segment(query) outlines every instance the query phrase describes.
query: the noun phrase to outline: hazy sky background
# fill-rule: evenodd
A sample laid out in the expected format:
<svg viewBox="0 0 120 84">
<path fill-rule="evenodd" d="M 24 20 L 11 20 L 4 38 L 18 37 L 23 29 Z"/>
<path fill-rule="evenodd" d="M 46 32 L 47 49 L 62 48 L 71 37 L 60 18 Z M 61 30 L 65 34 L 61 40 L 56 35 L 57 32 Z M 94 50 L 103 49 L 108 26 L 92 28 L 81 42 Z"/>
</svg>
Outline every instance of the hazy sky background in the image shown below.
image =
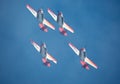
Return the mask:
<svg viewBox="0 0 120 84">
<path fill-rule="evenodd" d="M 18 0 L 1 0 L 0 3 L 0 84 L 119 84 L 120 82 L 120 64 L 119 66 L 120 58 L 120 0 Z M 33 16 L 26 8 L 26 4 L 29 4 L 36 10 L 43 8 L 45 18 L 53 24 L 56 28 L 55 32 L 48 27 L 48 33 L 42 32 L 38 26 L 38 22 Z M 43 42 L 47 43 L 48 52 L 58 60 L 58 64 L 50 63 L 53 65 L 49 68 L 44 66 L 41 60 L 41 56 L 30 43 L 31 39 L 40 44 Z M 73 34 L 69 32 L 67 38 L 61 35 L 58 30 L 59 26 L 57 24 L 47 12 L 47 8 L 49 8 L 55 12 L 62 11 L 64 15 L 65 22 L 71 26 L 74 29 L 75 33 Z M 80 63 L 80 59 L 72 50 L 68 45 L 69 42 L 73 43 L 79 49 L 83 47 L 87 48 L 87 55 L 92 61 L 98 65 L 98 69 L 97 70 L 90 66 L 90 70 L 88 71 L 82 68 Z"/>
</svg>

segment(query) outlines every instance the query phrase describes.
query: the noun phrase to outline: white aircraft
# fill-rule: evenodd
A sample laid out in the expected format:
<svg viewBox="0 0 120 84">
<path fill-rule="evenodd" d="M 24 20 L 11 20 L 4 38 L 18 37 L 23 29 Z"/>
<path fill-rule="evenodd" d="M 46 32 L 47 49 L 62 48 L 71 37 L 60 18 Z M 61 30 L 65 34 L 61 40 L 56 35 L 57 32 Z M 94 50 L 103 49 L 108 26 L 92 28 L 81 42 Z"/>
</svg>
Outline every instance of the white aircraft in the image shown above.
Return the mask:
<svg viewBox="0 0 120 84">
<path fill-rule="evenodd" d="M 57 64 L 57 60 L 50 55 L 47 51 L 46 44 L 44 43 L 43 42 L 41 46 L 40 46 L 36 43 L 33 41 L 31 41 L 32 44 L 35 48 L 42 56 L 43 57 L 42 60 L 43 64 L 48 67 L 52 66 L 51 65 L 49 61 L 49 60 L 55 63 L 56 64 Z"/>
<path fill-rule="evenodd" d="M 30 5 L 26 5 L 27 9 L 32 13 L 34 17 L 38 19 L 39 23 L 39 26 L 41 29 L 42 30 L 45 32 L 49 32 L 48 31 L 46 27 L 47 26 L 54 30 L 55 30 L 55 27 L 49 22 L 44 18 L 44 14 L 42 9 L 41 9 L 36 12 Z M 46 25 L 46 26 L 45 27 L 45 25 Z"/>
<path fill-rule="evenodd" d="M 60 33 L 64 35 L 65 36 L 67 36 L 67 34 L 65 30 L 66 29 L 71 32 L 74 33 L 74 30 L 64 22 L 63 16 L 62 12 L 58 12 L 58 15 L 57 15 L 48 8 L 48 12 L 57 23 L 59 24 L 60 28 L 59 29 Z"/>
<path fill-rule="evenodd" d="M 86 49 L 85 48 L 81 48 L 79 51 L 73 44 L 69 43 L 69 45 L 72 49 L 81 59 L 81 61 L 80 62 L 85 69 L 89 70 L 88 64 L 92 66 L 97 69 L 98 68 L 96 64 L 94 64 L 91 60 L 87 58 L 86 53 Z"/>
</svg>

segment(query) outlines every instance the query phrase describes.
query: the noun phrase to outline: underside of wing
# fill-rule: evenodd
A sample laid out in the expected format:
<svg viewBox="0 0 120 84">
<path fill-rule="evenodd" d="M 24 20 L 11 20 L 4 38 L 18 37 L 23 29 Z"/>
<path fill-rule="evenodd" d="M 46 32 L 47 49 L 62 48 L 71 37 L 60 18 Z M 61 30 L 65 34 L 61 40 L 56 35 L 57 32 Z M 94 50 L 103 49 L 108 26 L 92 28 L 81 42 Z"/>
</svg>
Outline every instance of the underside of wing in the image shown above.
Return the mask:
<svg viewBox="0 0 120 84">
<path fill-rule="evenodd" d="M 74 30 L 64 22 L 63 27 L 69 31 L 73 33 L 74 33 Z"/>
<path fill-rule="evenodd" d="M 52 12 L 48 7 L 48 12 L 56 22 L 57 20 L 57 16 L 58 15 L 54 14 L 54 12 Z"/>
<path fill-rule="evenodd" d="M 75 46 L 70 43 L 69 44 L 69 45 L 76 54 L 79 55 L 80 52 L 79 51 Z"/>
<path fill-rule="evenodd" d="M 35 18 L 37 17 L 37 13 L 30 5 L 26 5 L 27 9 L 33 14 Z"/>
<path fill-rule="evenodd" d="M 31 41 L 32 44 L 39 53 L 40 51 L 40 46 L 36 43 L 33 41 Z"/>
<path fill-rule="evenodd" d="M 51 28 L 51 29 L 55 30 L 55 27 L 49 22 L 45 19 L 43 20 L 43 24 L 44 24 Z"/>
<path fill-rule="evenodd" d="M 94 64 L 91 60 L 86 57 L 85 60 L 85 62 L 97 69 L 98 68 L 96 64 Z"/>
<path fill-rule="evenodd" d="M 47 54 L 46 58 L 52 61 L 56 64 L 57 64 L 57 60 L 51 56 L 51 55 L 47 53 Z"/>
</svg>

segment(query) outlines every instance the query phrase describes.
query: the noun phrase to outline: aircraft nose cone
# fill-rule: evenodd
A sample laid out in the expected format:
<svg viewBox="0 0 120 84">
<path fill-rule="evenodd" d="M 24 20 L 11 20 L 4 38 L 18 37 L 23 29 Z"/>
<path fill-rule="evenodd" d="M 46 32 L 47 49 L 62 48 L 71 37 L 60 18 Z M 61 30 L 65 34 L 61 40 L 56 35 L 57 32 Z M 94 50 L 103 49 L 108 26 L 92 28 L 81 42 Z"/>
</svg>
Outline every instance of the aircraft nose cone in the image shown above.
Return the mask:
<svg viewBox="0 0 120 84">
<path fill-rule="evenodd" d="M 40 12 L 43 13 L 43 11 L 44 10 L 40 9 Z"/>
<path fill-rule="evenodd" d="M 59 15 L 63 17 L 63 16 L 62 12 L 58 12 Z"/>
<path fill-rule="evenodd" d="M 86 52 L 86 49 L 84 48 L 80 49 L 85 52 Z"/>
</svg>

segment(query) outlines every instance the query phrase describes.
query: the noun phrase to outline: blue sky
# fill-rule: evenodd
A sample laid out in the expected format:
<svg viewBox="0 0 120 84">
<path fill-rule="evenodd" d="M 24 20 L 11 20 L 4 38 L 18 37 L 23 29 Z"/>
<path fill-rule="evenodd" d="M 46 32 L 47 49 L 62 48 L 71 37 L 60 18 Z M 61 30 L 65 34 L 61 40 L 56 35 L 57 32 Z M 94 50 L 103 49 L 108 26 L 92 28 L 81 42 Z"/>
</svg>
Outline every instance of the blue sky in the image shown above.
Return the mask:
<svg viewBox="0 0 120 84">
<path fill-rule="evenodd" d="M 20 1 L 12 0 L 11 1 L 5 0 L 1 0 L 0 3 L 0 48 L 0 84 L 58 84 L 97 84 L 120 84 L 120 79 L 119 81 L 120 76 L 119 72 L 120 70 L 119 66 L 120 56 L 119 58 L 120 42 L 119 38 L 120 34 L 119 32 L 120 30 L 120 1 L 118 0 L 60 0 L 18 0 Z M 48 33 L 41 31 L 38 26 L 38 22 L 26 8 L 26 4 L 30 4 L 36 11 L 40 8 L 43 8 L 45 14 L 45 18 L 51 22 L 56 28 L 55 32 L 54 30 L 48 29 Z M 52 63 L 52 67 L 48 68 L 42 65 L 41 56 L 34 48 L 30 42 L 31 39 L 40 44 L 43 42 L 47 43 L 48 52 L 58 60 L 58 65 Z M 76 32 L 73 34 L 69 32 L 67 37 L 62 36 L 59 32 L 57 23 L 55 22 L 47 12 L 47 8 L 52 9 L 56 14 L 58 10 L 63 12 L 66 23 L 70 25 Z M 83 47 L 87 48 L 87 53 L 88 57 L 98 65 L 98 70 L 95 69 L 90 66 L 90 70 L 88 71 L 82 68 L 80 64 L 80 58 L 76 56 L 76 54 L 69 48 L 68 44 L 69 42 L 73 43 L 79 49 Z"/>
</svg>

